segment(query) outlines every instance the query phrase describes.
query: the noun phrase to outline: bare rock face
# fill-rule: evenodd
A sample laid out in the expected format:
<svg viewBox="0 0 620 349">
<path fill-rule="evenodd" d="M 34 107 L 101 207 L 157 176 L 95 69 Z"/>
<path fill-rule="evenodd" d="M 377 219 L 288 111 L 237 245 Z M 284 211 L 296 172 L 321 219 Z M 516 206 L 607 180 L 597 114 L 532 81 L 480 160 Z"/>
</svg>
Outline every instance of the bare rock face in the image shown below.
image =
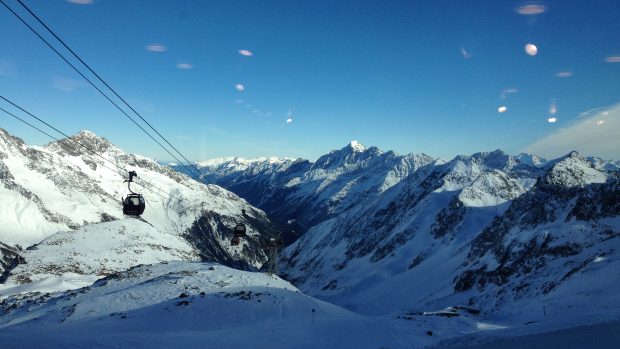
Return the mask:
<svg viewBox="0 0 620 349">
<path fill-rule="evenodd" d="M 19 264 L 24 262 L 24 259 L 21 254 L 21 246 L 13 247 L 0 242 L 0 283 L 4 282 L 8 276 L 11 270 Z"/>
</svg>

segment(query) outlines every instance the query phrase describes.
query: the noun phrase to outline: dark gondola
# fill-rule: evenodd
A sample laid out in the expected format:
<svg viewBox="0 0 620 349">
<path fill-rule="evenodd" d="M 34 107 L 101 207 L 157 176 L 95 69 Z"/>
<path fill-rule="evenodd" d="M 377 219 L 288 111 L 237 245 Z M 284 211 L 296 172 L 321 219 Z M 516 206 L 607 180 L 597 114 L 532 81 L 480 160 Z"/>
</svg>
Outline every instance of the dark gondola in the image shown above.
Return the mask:
<svg viewBox="0 0 620 349">
<path fill-rule="evenodd" d="M 231 245 L 233 246 L 237 246 L 240 244 L 241 238 L 246 236 L 246 228 L 244 224 L 240 223 L 239 223 L 235 226 L 234 231 L 234 236 L 231 241 Z"/>
<path fill-rule="evenodd" d="M 129 171 L 129 179 L 124 181 L 128 183 L 128 188 L 131 193 L 123 201 L 123 214 L 131 216 L 140 216 L 144 212 L 145 208 L 145 199 L 141 194 L 135 193 L 131 190 L 130 185 L 133 181 L 133 177 L 137 177 L 136 171 Z"/>
<path fill-rule="evenodd" d="M 234 232 L 234 236 L 239 238 L 247 236 L 246 235 L 246 227 L 244 224 L 240 223 L 238 223 L 235 227 Z"/>
<path fill-rule="evenodd" d="M 238 237 L 233 237 L 231 241 L 231 245 L 234 246 L 238 246 L 240 243 L 240 238 Z"/>
</svg>

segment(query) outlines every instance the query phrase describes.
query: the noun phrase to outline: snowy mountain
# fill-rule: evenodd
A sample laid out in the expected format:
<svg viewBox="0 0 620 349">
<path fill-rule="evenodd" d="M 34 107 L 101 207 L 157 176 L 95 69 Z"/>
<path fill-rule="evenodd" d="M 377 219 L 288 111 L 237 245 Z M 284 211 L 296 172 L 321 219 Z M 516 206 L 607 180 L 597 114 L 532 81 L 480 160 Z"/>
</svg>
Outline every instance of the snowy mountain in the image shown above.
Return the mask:
<svg viewBox="0 0 620 349">
<path fill-rule="evenodd" d="M 39 280 L 51 274 L 60 277 L 67 273 L 82 273 L 94 277 L 129 268 L 137 263 L 150 263 L 169 259 L 209 260 L 244 268 L 258 268 L 268 259 L 261 248 L 260 237 L 272 233 L 273 226 L 263 213 L 232 193 L 215 185 L 205 185 L 143 156 L 126 153 L 105 139 L 87 131 L 42 147 L 26 145 L 22 140 L 0 129 L 0 232 L 1 272 L 5 273 L 23 258 L 27 264 L 21 264 L 10 274 L 4 276 L 7 285 Z M 123 219 L 121 200 L 127 194 L 126 173 L 134 169 L 139 176 L 131 189 L 145 195 L 147 207 L 140 219 Z M 248 237 L 236 248 L 230 245 L 234 227 L 240 221 L 247 226 Z"/>
<path fill-rule="evenodd" d="M 618 172 L 606 170 L 576 153 L 536 166 L 496 151 L 458 157 L 446 163 L 422 167 L 383 193 L 375 201 L 362 203 L 343 215 L 329 219 L 315 226 L 282 253 L 281 262 L 285 277 L 305 292 L 365 314 L 380 314 L 464 305 L 501 316 L 528 309 L 537 311 L 547 304 L 563 305 L 556 311 L 569 314 L 571 307 L 581 309 L 584 317 L 604 312 L 607 305 L 595 301 L 600 295 L 605 301 L 618 302 L 612 292 L 617 292 L 620 279 L 615 269 L 620 261 L 620 177 Z"/>
<path fill-rule="evenodd" d="M 244 161 L 243 168 L 229 159 L 215 161 L 217 166 L 203 166 L 204 173 L 263 208 L 269 213 L 292 219 L 301 217 L 307 232 L 282 252 L 280 262 L 284 277 L 309 294 L 359 312 L 372 315 L 405 314 L 464 305 L 503 316 L 516 312 L 518 307 L 532 310 L 555 303 L 574 307 L 585 306 L 593 295 L 604 293 L 612 301 L 617 301 L 610 293 L 618 279 L 604 278 L 618 262 L 620 221 L 619 172 L 615 162 L 583 157 L 575 152 L 550 161 L 529 154 L 509 155 L 498 150 L 457 157 L 450 161 L 436 160 L 423 154 L 399 156 L 354 142 L 313 162 L 303 160 L 283 161 L 271 167 L 264 161 Z M 602 312 L 600 304 L 581 313 L 584 317 Z"/>
<path fill-rule="evenodd" d="M 203 176 L 209 181 L 225 187 L 266 212 L 272 220 L 286 226 L 282 237 L 285 243 L 291 243 L 310 227 L 324 221 L 329 218 L 335 217 L 352 208 L 359 202 L 371 201 L 378 195 L 388 189 L 419 168 L 434 163 L 436 159 L 424 154 L 412 154 L 401 156 L 390 151 L 384 152 L 375 147 L 367 148 L 358 142 L 354 141 L 341 149 L 332 151 L 313 162 L 301 159 L 294 160 L 290 159 L 264 158 L 251 160 L 236 158 L 217 159 L 197 163 Z M 183 167 L 173 167 L 182 172 Z"/>
</svg>

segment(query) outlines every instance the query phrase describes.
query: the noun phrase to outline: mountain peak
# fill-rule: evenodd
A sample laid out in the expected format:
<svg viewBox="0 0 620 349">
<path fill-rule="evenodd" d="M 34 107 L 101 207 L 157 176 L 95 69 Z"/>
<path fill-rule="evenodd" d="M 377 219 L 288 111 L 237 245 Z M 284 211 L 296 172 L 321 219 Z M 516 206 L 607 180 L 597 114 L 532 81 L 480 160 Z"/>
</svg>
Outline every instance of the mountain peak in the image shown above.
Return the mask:
<svg viewBox="0 0 620 349">
<path fill-rule="evenodd" d="M 81 131 L 64 139 L 48 143 L 46 147 L 51 150 L 61 150 L 72 155 L 80 155 L 80 149 L 85 148 L 98 153 L 102 153 L 115 146 L 110 141 L 103 137 L 101 137 L 90 131 L 86 130 L 81 130 Z"/>
<path fill-rule="evenodd" d="M 347 147 L 348 147 L 354 151 L 355 152 L 364 152 L 367 148 L 356 140 L 352 140 Z"/>
<path fill-rule="evenodd" d="M 583 186 L 587 184 L 596 183 L 603 183 L 607 180 L 608 176 L 604 170 L 599 170 L 592 161 L 583 157 L 576 151 L 572 151 L 566 155 L 551 162 L 548 170 L 544 177 L 545 184 L 556 185 L 567 187 Z"/>
</svg>

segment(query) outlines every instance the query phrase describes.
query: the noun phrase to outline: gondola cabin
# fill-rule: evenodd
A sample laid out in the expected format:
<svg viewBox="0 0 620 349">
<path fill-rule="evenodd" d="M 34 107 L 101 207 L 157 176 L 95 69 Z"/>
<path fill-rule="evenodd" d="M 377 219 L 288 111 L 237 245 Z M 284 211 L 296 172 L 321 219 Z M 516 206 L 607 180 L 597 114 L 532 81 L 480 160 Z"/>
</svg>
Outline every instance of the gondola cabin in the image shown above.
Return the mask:
<svg viewBox="0 0 620 349">
<path fill-rule="evenodd" d="M 145 207 L 145 201 L 143 196 L 139 194 L 132 193 L 127 196 L 123 202 L 123 214 L 131 216 L 139 216 L 144 213 Z"/>
<path fill-rule="evenodd" d="M 235 237 L 232 238 L 231 243 L 232 246 L 238 246 L 240 243 L 240 238 L 235 236 Z"/>
<path fill-rule="evenodd" d="M 129 179 L 124 181 L 128 183 L 128 189 L 130 193 L 122 202 L 123 206 L 123 214 L 131 216 L 140 216 L 144 212 L 145 208 L 145 199 L 141 194 L 135 193 L 131 190 L 130 185 L 134 177 L 137 177 L 137 173 L 134 171 L 129 171 Z"/>
</svg>

